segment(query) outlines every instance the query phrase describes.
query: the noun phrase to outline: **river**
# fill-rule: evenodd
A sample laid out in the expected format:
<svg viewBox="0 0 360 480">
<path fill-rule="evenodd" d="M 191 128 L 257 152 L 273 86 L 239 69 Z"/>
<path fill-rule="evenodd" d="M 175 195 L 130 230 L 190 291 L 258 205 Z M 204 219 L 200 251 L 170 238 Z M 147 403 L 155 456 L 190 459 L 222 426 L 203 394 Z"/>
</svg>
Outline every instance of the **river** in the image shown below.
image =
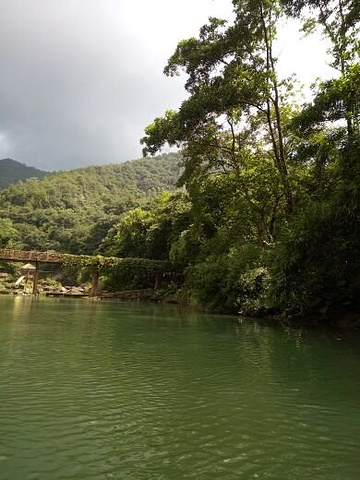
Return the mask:
<svg viewBox="0 0 360 480">
<path fill-rule="evenodd" d="M 177 308 L 74 299 L 58 299 L 2 296 L 0 300 L 0 480 L 153 479 L 265 479 L 358 480 L 360 476 L 360 337 L 358 333 L 313 329 L 291 329 L 259 322 L 182 311 Z"/>
</svg>

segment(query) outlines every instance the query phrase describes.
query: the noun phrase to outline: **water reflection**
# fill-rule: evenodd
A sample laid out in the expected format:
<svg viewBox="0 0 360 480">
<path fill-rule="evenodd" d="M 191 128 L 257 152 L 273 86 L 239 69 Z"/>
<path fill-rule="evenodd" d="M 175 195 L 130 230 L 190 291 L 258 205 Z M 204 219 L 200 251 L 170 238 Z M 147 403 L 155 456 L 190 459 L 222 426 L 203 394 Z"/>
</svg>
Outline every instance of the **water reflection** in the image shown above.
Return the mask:
<svg viewBox="0 0 360 480">
<path fill-rule="evenodd" d="M 32 308 L 35 301 L 37 301 L 37 297 L 30 295 L 17 295 L 13 297 L 13 301 L 12 316 L 14 322 L 22 318 L 29 318 L 29 314 Z"/>
</svg>

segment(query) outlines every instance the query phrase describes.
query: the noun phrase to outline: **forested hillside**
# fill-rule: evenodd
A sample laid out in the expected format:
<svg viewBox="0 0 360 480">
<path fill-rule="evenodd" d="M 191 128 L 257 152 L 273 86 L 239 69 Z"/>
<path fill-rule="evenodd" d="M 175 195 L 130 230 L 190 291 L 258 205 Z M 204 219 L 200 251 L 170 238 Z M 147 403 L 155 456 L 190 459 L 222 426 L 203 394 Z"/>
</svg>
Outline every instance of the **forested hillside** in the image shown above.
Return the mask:
<svg viewBox="0 0 360 480">
<path fill-rule="evenodd" d="M 26 165 L 11 159 L 2 159 L 0 162 L 0 189 L 5 187 L 10 184 L 17 182 L 19 180 L 25 180 L 31 178 L 40 178 L 44 177 L 48 173 L 33 167 L 30 167 Z"/>
<path fill-rule="evenodd" d="M 91 254 L 95 252 L 109 229 L 120 218 L 121 214 L 131 208 L 143 205 L 152 197 L 164 190 L 172 190 L 179 176 L 179 157 L 175 154 L 166 154 L 152 159 L 141 159 L 113 165 L 95 166 L 69 171 L 53 173 L 40 180 L 32 179 L 9 186 L 0 192 L 0 222 L 2 229 L 0 240 L 3 246 L 17 246 L 24 249 L 53 250 L 77 254 Z"/>
</svg>

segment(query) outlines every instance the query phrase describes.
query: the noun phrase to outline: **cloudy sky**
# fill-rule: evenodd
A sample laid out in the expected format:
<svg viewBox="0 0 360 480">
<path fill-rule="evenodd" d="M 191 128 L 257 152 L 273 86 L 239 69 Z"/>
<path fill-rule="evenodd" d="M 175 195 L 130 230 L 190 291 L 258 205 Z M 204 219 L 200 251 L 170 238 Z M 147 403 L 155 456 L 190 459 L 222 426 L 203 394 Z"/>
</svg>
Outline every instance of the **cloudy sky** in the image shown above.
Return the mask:
<svg viewBox="0 0 360 480">
<path fill-rule="evenodd" d="M 228 18 L 231 14 L 231 0 L 0 0 L 0 63 L 1 67 L 0 88 L 0 158 L 8 157 L 45 170 L 62 170 L 94 164 L 114 163 L 141 157 L 139 141 L 146 125 L 169 108 L 176 108 L 185 97 L 182 78 L 166 78 L 162 72 L 168 58 L 174 50 L 179 39 L 195 35 L 210 15 Z M 281 58 L 283 73 L 297 72 L 301 81 L 309 84 L 324 69 L 324 46 L 318 41 L 296 38 L 294 26 L 290 26 L 282 33 Z"/>
</svg>

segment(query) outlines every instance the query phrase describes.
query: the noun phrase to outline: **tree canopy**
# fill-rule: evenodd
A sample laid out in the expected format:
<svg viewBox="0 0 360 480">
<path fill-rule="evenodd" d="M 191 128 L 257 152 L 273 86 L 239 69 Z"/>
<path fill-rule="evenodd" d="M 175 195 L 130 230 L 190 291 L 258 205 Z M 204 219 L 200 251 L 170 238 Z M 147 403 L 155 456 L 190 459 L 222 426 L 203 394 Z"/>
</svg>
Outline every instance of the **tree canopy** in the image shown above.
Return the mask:
<svg viewBox="0 0 360 480">
<path fill-rule="evenodd" d="M 66 253 L 81 254 L 94 254 L 109 230 L 126 210 L 145 203 L 164 189 L 173 189 L 179 176 L 178 158 L 177 154 L 168 154 L 151 161 L 142 159 L 120 164 L 92 167 L 50 174 L 42 179 L 31 179 L 13 184 L 0 191 L 0 217 L 10 221 L 17 232 L 18 241 L 25 250 L 53 250 Z"/>
<path fill-rule="evenodd" d="M 360 81 L 359 58 L 359 7 L 356 1 L 288 0 L 233 0 L 234 22 L 230 24 L 222 19 L 212 18 L 200 29 L 198 37 L 180 41 L 165 68 L 165 75 L 173 76 L 181 72 L 186 74 L 185 87 L 189 96 L 176 111 L 168 111 L 148 126 L 142 139 L 144 155 L 153 155 L 166 144 L 178 146 L 182 151 L 184 171 L 180 181 L 187 189 L 191 203 L 191 222 L 177 241 L 178 246 L 184 238 L 196 239 L 195 256 L 189 256 L 188 282 L 203 303 L 229 304 L 241 311 L 264 307 L 281 311 L 326 311 L 348 305 L 357 308 L 355 299 L 360 277 L 358 246 L 359 172 L 359 95 Z M 278 29 L 291 17 L 300 17 L 307 35 L 317 28 L 329 38 L 335 78 L 317 83 L 312 101 L 304 105 L 294 103 L 292 82 L 279 76 L 276 44 Z"/>
</svg>

